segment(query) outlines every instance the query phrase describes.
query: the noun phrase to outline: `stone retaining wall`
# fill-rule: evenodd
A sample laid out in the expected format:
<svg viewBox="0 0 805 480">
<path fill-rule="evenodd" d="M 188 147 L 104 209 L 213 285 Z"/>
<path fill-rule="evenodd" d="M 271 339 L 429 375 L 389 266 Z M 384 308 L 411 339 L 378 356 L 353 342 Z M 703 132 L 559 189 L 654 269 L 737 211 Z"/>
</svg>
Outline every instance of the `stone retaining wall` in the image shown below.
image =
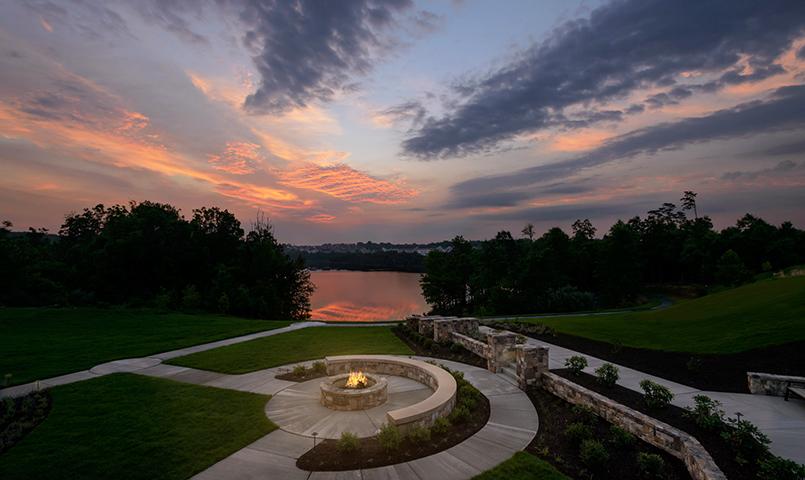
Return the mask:
<svg viewBox="0 0 805 480">
<path fill-rule="evenodd" d="M 762 394 L 776 396 L 785 396 L 786 389 L 790 382 L 793 386 L 797 386 L 801 387 L 805 386 L 805 377 L 789 376 L 755 372 L 747 372 L 748 390 L 753 394 Z"/>
<path fill-rule="evenodd" d="M 489 345 L 476 339 L 460 333 L 454 332 L 451 335 L 452 341 L 461 345 L 466 349 L 475 354 L 483 358 L 488 358 L 490 349 Z"/>
<path fill-rule="evenodd" d="M 541 384 L 546 390 L 571 403 L 588 407 L 599 416 L 616 425 L 630 432 L 639 438 L 683 460 L 693 480 L 727 480 L 725 476 L 699 441 L 687 433 L 619 403 L 550 372 L 544 372 L 541 376 Z"/>
<path fill-rule="evenodd" d="M 396 425 L 404 433 L 415 426 L 431 427 L 438 418 L 448 416 L 455 405 L 457 389 L 457 383 L 451 374 L 440 367 L 424 362 L 412 359 L 381 355 L 327 356 L 325 360 L 328 375 L 336 375 L 358 370 L 376 374 L 406 377 L 429 386 L 434 392 L 431 396 L 420 402 L 409 406 L 387 412 L 386 416 L 388 423 Z"/>
</svg>

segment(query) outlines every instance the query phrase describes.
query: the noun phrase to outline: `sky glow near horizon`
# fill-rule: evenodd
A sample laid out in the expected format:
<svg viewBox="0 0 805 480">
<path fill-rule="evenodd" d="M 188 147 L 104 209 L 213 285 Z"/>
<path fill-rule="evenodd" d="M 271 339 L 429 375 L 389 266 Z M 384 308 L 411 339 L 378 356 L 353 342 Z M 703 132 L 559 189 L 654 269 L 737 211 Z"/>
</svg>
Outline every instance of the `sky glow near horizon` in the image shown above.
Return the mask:
<svg viewBox="0 0 805 480">
<path fill-rule="evenodd" d="M 452 237 L 487 238 L 504 229 L 517 232 L 529 221 L 541 232 L 554 225 L 566 228 L 577 218 L 590 218 L 602 234 L 615 219 L 641 215 L 664 202 L 677 202 L 684 189 L 699 192 L 699 210 L 723 228 L 748 211 L 777 224 L 787 219 L 804 228 L 805 222 L 805 2 L 657 1 L 448 1 L 377 0 L 266 2 L 254 0 L 180 1 L 0 0 L 0 220 L 12 220 L 16 229 L 46 227 L 56 232 L 65 214 L 101 203 L 108 205 L 143 199 L 174 204 L 187 216 L 200 206 L 219 206 L 234 212 L 247 227 L 259 210 L 270 217 L 280 241 L 299 244 L 360 241 L 428 242 Z"/>
</svg>

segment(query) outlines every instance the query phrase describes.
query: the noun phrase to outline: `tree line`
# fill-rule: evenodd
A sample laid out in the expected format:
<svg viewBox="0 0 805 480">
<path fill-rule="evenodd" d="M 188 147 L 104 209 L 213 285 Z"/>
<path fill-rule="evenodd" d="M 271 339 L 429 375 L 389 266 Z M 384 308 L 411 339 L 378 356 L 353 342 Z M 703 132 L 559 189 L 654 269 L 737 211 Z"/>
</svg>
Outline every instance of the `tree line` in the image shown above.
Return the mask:
<svg viewBox="0 0 805 480">
<path fill-rule="evenodd" d="M 628 305 L 633 302 L 652 285 L 683 284 L 735 286 L 749 280 L 755 275 L 805 263 L 805 233 L 786 221 L 778 227 L 750 214 L 745 215 L 732 226 L 716 232 L 710 217 L 698 215 L 695 192 L 685 192 L 679 207 L 672 203 L 665 203 L 642 218 L 637 216 L 626 221 L 618 220 L 601 239 L 596 237 L 596 230 L 588 218 L 575 221 L 569 235 L 560 228 L 553 228 L 535 239 L 533 224 L 522 229 L 523 238 L 515 239 L 509 231 L 502 231 L 476 248 L 460 236 L 453 238 L 449 252 L 431 251 L 425 261 L 426 272 L 421 281 L 423 295 L 436 313 L 486 315 L 534 312 L 559 312 Z"/>
<path fill-rule="evenodd" d="M 302 259 L 288 255 L 274 237 L 271 225 L 260 215 L 247 233 L 232 213 L 215 207 L 195 209 L 187 220 L 175 206 L 146 201 L 107 207 L 101 205 L 68 215 L 56 236 L 43 229 L 32 229 L 21 235 L 11 231 L 12 223 L 5 221 L 0 229 L 0 263 L 4 266 L 0 281 L 0 305 L 14 306 L 67 305 L 120 305 L 217 312 L 260 318 L 303 320 L 308 317 L 313 286 Z"/>
</svg>

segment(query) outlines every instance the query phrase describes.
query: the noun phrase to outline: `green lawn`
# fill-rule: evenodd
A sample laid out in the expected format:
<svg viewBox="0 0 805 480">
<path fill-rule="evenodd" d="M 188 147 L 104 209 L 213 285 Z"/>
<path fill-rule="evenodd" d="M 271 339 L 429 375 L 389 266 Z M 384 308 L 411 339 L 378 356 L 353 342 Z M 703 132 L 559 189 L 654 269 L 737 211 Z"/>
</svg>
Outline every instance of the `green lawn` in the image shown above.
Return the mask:
<svg viewBox="0 0 805 480">
<path fill-rule="evenodd" d="M 557 470 L 551 465 L 544 461 L 526 452 L 517 452 L 508 460 L 500 464 L 494 468 L 477 476 L 472 480 L 570 480 L 569 478 Z"/>
<path fill-rule="evenodd" d="M 805 339 L 805 277 L 765 280 L 692 300 L 681 302 L 662 310 L 595 316 L 580 316 L 534 319 L 521 321 L 548 325 L 561 332 L 634 347 L 697 353 L 733 353 L 760 347 Z"/>
<path fill-rule="evenodd" d="M 138 310 L 100 309 L 0 308 L 0 383 L 6 374 L 11 374 L 11 384 L 24 383 L 90 368 L 100 363 L 118 359 L 139 357 L 240 335 L 286 326 L 290 322 L 253 320 L 208 314 L 194 315 L 175 313 L 156 313 Z"/>
<path fill-rule="evenodd" d="M 53 408 L 46 420 L 15 446 L 0 456 L 0 478 L 5 480 L 20 479 L 46 479 L 107 478 L 119 480 L 136 479 L 172 479 L 183 480 L 201 471 L 275 429 L 275 425 L 265 417 L 264 407 L 270 397 L 262 395 L 198 386 L 131 374 L 116 374 L 53 388 Z"/>
<path fill-rule="evenodd" d="M 360 354 L 397 354 L 406 355 L 414 353 L 392 333 L 389 327 L 370 326 L 372 327 L 312 327 L 263 338 L 176 358 L 168 362 L 172 364 L 231 374 L 245 373 L 290 363 L 322 358 L 329 355 Z"/>
</svg>

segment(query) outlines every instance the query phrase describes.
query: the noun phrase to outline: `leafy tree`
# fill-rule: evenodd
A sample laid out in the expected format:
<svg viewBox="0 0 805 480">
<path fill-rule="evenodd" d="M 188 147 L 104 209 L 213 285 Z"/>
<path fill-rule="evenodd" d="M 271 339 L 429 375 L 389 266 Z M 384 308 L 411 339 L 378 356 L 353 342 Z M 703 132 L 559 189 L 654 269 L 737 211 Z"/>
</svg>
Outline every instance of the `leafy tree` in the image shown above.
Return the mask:
<svg viewBox="0 0 805 480">
<path fill-rule="evenodd" d="M 721 284 L 732 286 L 738 285 L 747 279 L 748 273 L 743 263 L 737 253 L 730 249 L 725 252 L 720 258 L 717 265 L 717 278 Z"/>
</svg>

